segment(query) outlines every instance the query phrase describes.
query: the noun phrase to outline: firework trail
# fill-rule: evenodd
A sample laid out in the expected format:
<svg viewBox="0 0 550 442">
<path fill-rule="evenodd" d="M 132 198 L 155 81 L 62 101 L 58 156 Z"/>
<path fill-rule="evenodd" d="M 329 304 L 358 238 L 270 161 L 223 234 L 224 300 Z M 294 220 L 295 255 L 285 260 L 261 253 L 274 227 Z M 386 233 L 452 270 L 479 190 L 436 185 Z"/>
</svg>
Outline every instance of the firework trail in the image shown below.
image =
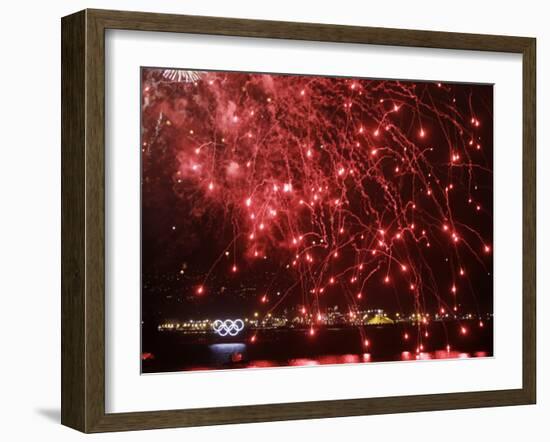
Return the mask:
<svg viewBox="0 0 550 442">
<path fill-rule="evenodd" d="M 390 286 L 419 317 L 418 332 L 427 338 L 430 319 L 427 306 L 434 306 L 440 315 L 459 311 L 461 295 L 475 299 L 480 295 L 468 280 L 473 268 L 486 273 L 492 271 L 492 231 L 479 226 L 492 224 L 492 189 L 478 187 L 479 176 L 486 182 L 492 181 L 492 141 L 480 139 L 481 126 L 493 121 L 481 121 L 478 115 L 487 113 L 476 94 L 482 86 L 402 81 L 236 73 L 151 69 L 144 72 L 143 101 L 148 105 L 143 114 L 143 176 L 148 177 L 158 160 L 159 151 L 170 151 L 170 176 L 175 197 L 194 208 L 189 216 L 200 218 L 206 224 L 221 216 L 233 233 L 193 288 L 196 296 L 215 296 L 212 278 L 218 271 L 238 276 L 243 268 L 253 268 L 256 262 L 269 261 L 278 268 L 276 277 L 287 282 L 279 297 L 271 294 L 272 280 L 257 288 L 257 301 L 266 316 L 288 301 L 296 305 L 307 319 L 312 336 L 326 313 L 325 294 L 338 292 L 351 318 L 369 304 L 370 294 Z"/>
</svg>

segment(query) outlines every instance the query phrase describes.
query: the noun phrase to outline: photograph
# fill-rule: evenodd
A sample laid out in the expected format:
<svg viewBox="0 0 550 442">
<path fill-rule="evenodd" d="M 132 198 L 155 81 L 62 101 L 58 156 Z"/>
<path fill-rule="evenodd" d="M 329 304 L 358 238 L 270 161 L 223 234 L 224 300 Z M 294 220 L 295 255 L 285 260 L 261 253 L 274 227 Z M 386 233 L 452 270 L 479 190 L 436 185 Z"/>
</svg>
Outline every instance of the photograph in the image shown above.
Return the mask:
<svg viewBox="0 0 550 442">
<path fill-rule="evenodd" d="M 493 84 L 440 82 L 436 80 L 361 78 L 271 73 L 216 71 L 174 67 L 141 67 L 141 374 L 187 371 L 240 369 L 458 359 L 493 357 Z"/>
<path fill-rule="evenodd" d="M 550 383 L 536 375 L 550 368 L 550 321 L 544 321 L 549 290 L 550 206 L 544 189 L 550 188 L 549 128 L 550 104 L 550 28 L 543 1 L 512 4 L 464 1 L 451 9 L 434 0 L 381 2 L 213 1 L 30 1 L 5 3 L 0 31 L 4 40 L 2 162 L 2 301 L 2 416 L 0 441 L 144 442 L 156 438 L 209 442 L 271 442 L 355 440 L 359 434 L 375 441 L 402 438 L 412 441 L 524 440 L 527 434 L 549 433 Z"/>
</svg>

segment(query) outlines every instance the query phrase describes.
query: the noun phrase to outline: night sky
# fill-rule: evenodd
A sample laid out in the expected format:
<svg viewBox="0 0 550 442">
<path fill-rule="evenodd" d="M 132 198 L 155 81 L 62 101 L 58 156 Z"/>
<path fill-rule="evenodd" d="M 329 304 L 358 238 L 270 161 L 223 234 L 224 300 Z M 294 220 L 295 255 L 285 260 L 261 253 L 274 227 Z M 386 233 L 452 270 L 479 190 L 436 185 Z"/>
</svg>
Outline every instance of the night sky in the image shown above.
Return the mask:
<svg viewBox="0 0 550 442">
<path fill-rule="evenodd" d="M 143 319 L 196 318 L 290 312 L 322 314 L 335 304 L 346 313 L 380 307 L 389 312 L 453 312 L 493 313 L 492 251 L 493 197 L 493 86 L 482 85 L 220 72 L 205 72 L 142 68 L 142 293 Z"/>
</svg>

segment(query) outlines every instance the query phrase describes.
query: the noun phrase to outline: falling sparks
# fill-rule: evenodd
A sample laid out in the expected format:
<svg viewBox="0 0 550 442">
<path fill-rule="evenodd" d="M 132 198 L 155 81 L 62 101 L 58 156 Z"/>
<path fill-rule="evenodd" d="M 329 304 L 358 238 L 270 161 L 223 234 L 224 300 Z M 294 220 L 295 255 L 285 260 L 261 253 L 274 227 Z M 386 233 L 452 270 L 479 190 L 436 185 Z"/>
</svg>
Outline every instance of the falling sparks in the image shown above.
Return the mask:
<svg viewBox="0 0 550 442">
<path fill-rule="evenodd" d="M 190 286 L 200 301 L 217 295 L 225 277 L 251 287 L 259 319 L 285 308 L 295 308 L 303 317 L 304 330 L 311 338 L 324 323 L 329 303 L 339 303 L 350 320 L 356 320 L 359 308 L 375 307 L 376 302 L 404 299 L 405 308 L 418 314 L 418 340 L 408 350 L 422 352 L 432 318 L 427 319 L 427 310 L 444 315 L 473 300 L 492 295 L 492 188 L 491 140 L 482 131 L 491 126 L 480 95 L 491 97 L 486 86 L 319 77 L 193 71 L 174 69 L 145 69 L 143 127 L 143 193 L 153 212 L 157 200 L 177 205 L 182 215 L 169 220 L 161 230 L 170 233 L 170 250 L 179 250 L 192 263 L 182 278 L 195 278 Z M 168 188 L 172 198 L 164 200 L 159 196 L 161 186 Z M 414 341 L 416 335 L 410 330 L 402 334 L 404 341 Z M 465 326 L 459 326 L 460 335 L 469 334 Z M 200 256 L 199 264 L 193 267 L 193 255 Z M 362 334 L 363 347 L 372 345 Z M 243 316 L 250 306 L 243 301 Z M 250 276 L 269 274 L 271 279 Z M 206 241 L 208 231 L 215 239 Z"/>
</svg>

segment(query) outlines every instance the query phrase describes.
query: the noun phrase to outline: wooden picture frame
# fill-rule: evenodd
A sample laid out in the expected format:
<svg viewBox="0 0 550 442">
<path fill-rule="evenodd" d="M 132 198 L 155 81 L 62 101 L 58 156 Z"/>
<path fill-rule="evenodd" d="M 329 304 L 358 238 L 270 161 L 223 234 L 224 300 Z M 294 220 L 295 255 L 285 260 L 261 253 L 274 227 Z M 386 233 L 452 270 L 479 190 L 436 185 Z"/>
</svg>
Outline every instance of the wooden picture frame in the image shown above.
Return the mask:
<svg viewBox="0 0 550 442">
<path fill-rule="evenodd" d="M 299 23 L 99 10 L 86 10 L 62 18 L 62 407 L 61 418 L 63 424 L 84 432 L 98 432 L 330 417 L 528 404 L 536 403 L 536 317 L 535 302 L 536 280 L 536 127 L 536 42 L 533 38 Z M 105 192 L 105 29 L 117 29 L 317 41 L 516 53 L 522 55 L 523 73 L 523 377 L 522 388 L 506 390 L 291 403 L 109 414 L 105 410 Z"/>
</svg>

